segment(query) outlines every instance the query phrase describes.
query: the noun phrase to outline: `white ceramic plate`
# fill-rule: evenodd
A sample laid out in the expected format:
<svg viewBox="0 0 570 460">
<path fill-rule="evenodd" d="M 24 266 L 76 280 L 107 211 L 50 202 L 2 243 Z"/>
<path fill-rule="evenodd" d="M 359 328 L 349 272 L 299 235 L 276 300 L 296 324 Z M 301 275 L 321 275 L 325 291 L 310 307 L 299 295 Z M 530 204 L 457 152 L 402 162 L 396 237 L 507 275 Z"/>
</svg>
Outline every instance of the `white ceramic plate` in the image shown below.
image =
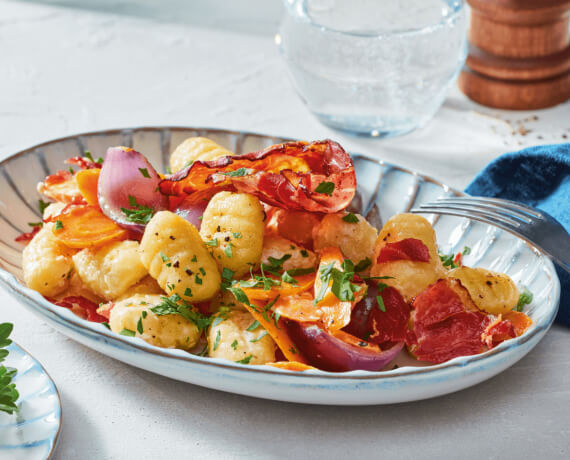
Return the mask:
<svg viewBox="0 0 570 460">
<path fill-rule="evenodd" d="M 465 258 L 466 265 L 481 266 L 507 273 L 518 283 L 526 285 L 534 294 L 534 302 L 524 310 L 534 320 L 534 325 L 520 337 L 504 342 L 494 349 L 479 355 L 457 358 L 438 365 L 427 365 L 413 361 L 403 351 L 389 369 L 381 372 L 358 371 L 343 373 L 316 371 L 294 373 L 264 366 L 246 366 L 223 360 L 198 357 L 179 350 L 162 349 L 150 345 L 139 339 L 129 338 L 113 333 L 103 326 L 80 319 L 68 310 L 51 304 L 39 294 L 23 286 L 21 268 L 21 246 L 13 240 L 20 233 L 29 229 L 26 222 L 37 221 L 39 217 L 36 183 L 50 173 L 62 168 L 65 159 L 89 150 L 96 156 L 103 156 L 109 146 L 122 145 L 131 146 L 146 155 L 157 169 L 165 170 L 170 152 L 188 136 L 205 136 L 238 153 L 258 150 L 287 139 L 249 133 L 195 128 L 155 127 L 116 130 L 81 134 L 41 144 L 16 154 L 0 163 L 0 233 L 0 280 L 28 308 L 59 331 L 85 345 L 124 362 L 164 376 L 215 389 L 270 399 L 304 403 L 353 405 L 395 403 L 422 399 L 457 391 L 492 377 L 518 361 L 540 341 L 554 320 L 559 302 L 560 284 L 551 261 L 539 251 L 518 238 L 495 227 L 461 218 L 429 216 L 436 230 L 439 244 L 444 253 L 470 246 L 473 252 Z M 361 155 L 353 155 L 358 182 L 357 206 L 365 211 L 373 221 L 385 220 L 392 215 L 441 196 L 462 194 L 434 180 L 414 172 Z"/>
<path fill-rule="evenodd" d="M 18 402 L 19 412 L 11 415 L 0 411 L 0 458 L 14 460 L 43 460 L 51 457 L 56 447 L 61 425 L 61 408 L 60 399 L 56 388 L 50 377 L 38 361 L 13 342 L 7 349 L 10 353 L 3 364 L 17 369 L 18 371 L 13 381 L 16 385 L 20 395 Z"/>
</svg>

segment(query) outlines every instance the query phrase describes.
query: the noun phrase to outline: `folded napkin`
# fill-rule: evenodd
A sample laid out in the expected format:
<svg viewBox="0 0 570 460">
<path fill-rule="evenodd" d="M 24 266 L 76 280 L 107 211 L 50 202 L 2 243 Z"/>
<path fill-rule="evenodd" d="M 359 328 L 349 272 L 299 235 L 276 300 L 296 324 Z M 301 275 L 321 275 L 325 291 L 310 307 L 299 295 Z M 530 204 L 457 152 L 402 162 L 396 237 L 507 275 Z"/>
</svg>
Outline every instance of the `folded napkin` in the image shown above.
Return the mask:
<svg viewBox="0 0 570 460">
<path fill-rule="evenodd" d="M 557 220 L 570 232 L 570 143 L 564 144 L 538 146 L 503 155 L 492 162 L 471 182 L 465 190 L 469 195 L 495 197 L 521 202 L 545 211 Z M 561 300 L 557 321 L 570 326 L 570 274 L 561 268 L 556 267 L 561 285 Z"/>
</svg>

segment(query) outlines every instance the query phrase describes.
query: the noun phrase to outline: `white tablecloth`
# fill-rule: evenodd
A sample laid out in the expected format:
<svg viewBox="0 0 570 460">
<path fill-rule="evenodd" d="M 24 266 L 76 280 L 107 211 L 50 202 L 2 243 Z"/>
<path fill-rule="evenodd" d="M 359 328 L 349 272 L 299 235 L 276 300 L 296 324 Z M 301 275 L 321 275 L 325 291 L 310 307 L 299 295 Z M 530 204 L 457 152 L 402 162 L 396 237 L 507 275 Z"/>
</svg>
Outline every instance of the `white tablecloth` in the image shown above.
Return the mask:
<svg viewBox="0 0 570 460">
<path fill-rule="evenodd" d="M 570 104 L 535 112 L 510 112 L 488 109 L 470 102 L 454 87 L 437 117 L 424 128 L 404 137 L 386 140 L 354 138 L 323 127 L 309 114 L 289 83 L 272 37 L 281 12 L 279 2 L 258 0 L 231 2 L 137 1 L 74 1 L 42 2 L 0 1 L 0 158 L 38 142 L 82 131 L 142 125 L 187 125 L 239 129 L 307 139 L 334 138 L 349 150 L 365 152 L 428 174 L 461 189 L 488 162 L 499 154 L 535 144 L 564 142 L 570 135 Z M 500 375 L 473 388 L 428 401 L 388 406 L 347 408 L 307 406 L 266 401 L 218 392 L 174 381 L 122 364 L 76 343 L 48 327 L 2 290 L 0 294 L 0 320 L 15 322 L 14 339 L 40 360 L 54 379 L 61 393 L 63 408 L 63 430 L 56 458 L 141 458 L 378 458 L 416 459 L 425 457 L 504 458 L 567 458 L 570 454 L 570 330 L 556 325 L 527 357 Z"/>
</svg>

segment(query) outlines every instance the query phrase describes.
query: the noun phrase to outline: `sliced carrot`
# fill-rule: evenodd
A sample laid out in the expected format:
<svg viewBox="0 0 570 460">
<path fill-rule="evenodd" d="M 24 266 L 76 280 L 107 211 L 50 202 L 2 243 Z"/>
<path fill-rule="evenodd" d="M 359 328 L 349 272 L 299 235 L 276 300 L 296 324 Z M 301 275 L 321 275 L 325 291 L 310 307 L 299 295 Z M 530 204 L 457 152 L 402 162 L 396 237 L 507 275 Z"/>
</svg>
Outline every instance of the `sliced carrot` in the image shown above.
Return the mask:
<svg viewBox="0 0 570 460">
<path fill-rule="evenodd" d="M 98 206 L 98 194 L 97 192 L 99 175 L 101 170 L 97 168 L 92 169 L 86 169 L 78 171 L 75 176 L 75 180 L 77 184 L 79 191 L 88 204 L 95 206 Z"/>
<path fill-rule="evenodd" d="M 292 296 L 281 296 L 275 303 L 273 309 L 280 314 L 280 316 L 300 322 L 318 322 L 326 329 L 332 331 L 337 331 L 346 326 L 350 322 L 352 307 L 352 302 L 342 302 L 337 299 L 337 303 L 329 306 L 315 305 L 312 295 L 308 291 L 300 294 Z"/>
<path fill-rule="evenodd" d="M 237 287 L 240 287 L 249 299 L 260 300 L 269 300 L 275 298 L 278 294 L 282 297 L 295 295 L 306 291 L 312 288 L 315 280 L 315 274 L 302 275 L 293 277 L 297 280 L 298 284 L 291 284 L 283 282 L 277 286 L 272 286 L 269 290 L 265 290 L 262 288 L 251 288 L 241 287 L 238 282 Z M 269 276 L 267 277 L 278 279 L 273 277 Z"/>
<path fill-rule="evenodd" d="M 78 248 L 96 247 L 107 243 L 113 241 L 123 240 L 127 238 L 128 232 L 102 213 L 98 207 L 86 205 L 68 206 L 62 213 L 50 218 L 55 224 L 53 231 L 54 235 L 64 244 L 69 247 Z"/>
<path fill-rule="evenodd" d="M 523 334 L 533 323 L 532 319 L 525 314 L 521 312 L 515 311 L 510 311 L 501 315 L 504 320 L 509 320 L 513 325 L 516 335 L 519 336 Z"/>
<path fill-rule="evenodd" d="M 264 302 L 254 300 L 250 300 L 250 305 L 243 304 L 252 315 L 267 331 L 280 349 L 287 360 L 292 361 L 296 361 L 305 364 L 309 364 L 300 353 L 293 342 L 288 335 L 284 327 L 283 320 L 278 320 L 276 321 L 270 317 L 270 313 L 265 312 L 266 303 Z"/>
<path fill-rule="evenodd" d="M 277 368 L 292 371 L 300 371 L 300 372 L 308 370 L 315 370 L 318 369 L 312 366 L 301 363 L 297 361 L 278 361 L 280 362 L 265 363 L 265 365 L 271 366 Z"/>
</svg>

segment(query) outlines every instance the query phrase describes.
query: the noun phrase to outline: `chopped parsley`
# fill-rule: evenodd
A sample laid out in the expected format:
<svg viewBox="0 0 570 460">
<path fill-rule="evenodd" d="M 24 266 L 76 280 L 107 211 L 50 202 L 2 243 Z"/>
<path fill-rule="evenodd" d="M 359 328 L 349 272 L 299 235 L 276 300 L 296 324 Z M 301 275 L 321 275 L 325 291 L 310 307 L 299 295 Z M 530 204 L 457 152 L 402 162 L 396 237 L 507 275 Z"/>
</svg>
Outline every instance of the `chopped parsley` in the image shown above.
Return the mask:
<svg viewBox="0 0 570 460">
<path fill-rule="evenodd" d="M 43 226 L 43 222 L 30 222 L 27 224 L 31 227 L 41 227 Z"/>
<path fill-rule="evenodd" d="M 148 168 L 138 168 L 141 173 L 144 176 L 142 177 L 148 178 L 150 179 L 151 177 L 147 169 Z"/>
<path fill-rule="evenodd" d="M 242 177 L 248 175 L 250 172 L 250 170 L 246 168 L 243 167 L 236 170 L 220 174 L 231 177 Z"/>
<path fill-rule="evenodd" d="M 134 196 L 130 195 L 128 197 L 129 202 L 129 206 L 134 209 L 123 208 L 122 206 L 121 210 L 125 215 L 127 219 L 131 222 L 141 224 L 148 224 L 152 217 L 154 212 L 152 208 L 139 204 Z"/>
<path fill-rule="evenodd" d="M 170 261 L 170 258 L 167 256 L 162 252 L 159 253 L 161 258 L 164 263 L 165 261 L 165 263 Z"/>
<path fill-rule="evenodd" d="M 242 237 L 242 236 L 241 232 L 234 232 L 232 233 L 234 237 L 234 238 L 239 239 L 243 238 Z"/>
<path fill-rule="evenodd" d="M 386 312 L 386 308 L 384 303 L 383 298 L 381 295 L 382 292 L 388 285 L 384 283 L 378 283 L 378 294 L 376 297 L 379 309 L 383 312 Z"/>
<path fill-rule="evenodd" d="M 38 202 L 39 204 L 39 209 L 41 214 L 43 215 L 45 210 L 51 203 L 47 202 L 45 202 L 41 199 L 40 198 Z"/>
<path fill-rule="evenodd" d="M 169 297 L 162 296 L 161 299 L 163 301 L 159 304 L 151 308 L 151 311 L 158 316 L 173 314 L 177 314 L 194 323 L 198 328 L 201 331 L 207 328 L 213 320 L 212 318 L 204 315 L 197 311 L 195 311 L 191 305 L 181 300 L 180 296 L 174 294 Z"/>
<path fill-rule="evenodd" d="M 222 276 L 221 289 L 224 290 L 231 286 L 234 273 L 231 269 L 224 267 L 222 271 L 221 278 Z"/>
<path fill-rule="evenodd" d="M 462 253 L 462 255 L 469 255 L 471 252 L 471 248 L 466 246 L 464 246 Z"/>
<path fill-rule="evenodd" d="M 248 356 L 240 360 L 234 362 L 241 364 L 249 364 L 253 357 L 253 355 L 248 355 Z"/>
<path fill-rule="evenodd" d="M 236 350 L 238 345 L 238 341 L 236 340 L 234 340 L 231 345 L 231 347 L 235 350 Z"/>
<path fill-rule="evenodd" d="M 260 325 L 259 321 L 256 320 L 245 329 L 248 331 L 254 331 L 257 327 L 261 326 Z"/>
<path fill-rule="evenodd" d="M 202 286 L 203 282 L 199 275 L 197 274 L 195 274 L 195 283 Z"/>
<path fill-rule="evenodd" d="M 529 291 L 527 287 L 523 287 L 523 289 L 519 297 L 518 303 L 517 304 L 514 309 L 518 312 L 522 312 L 524 306 L 531 303 L 533 299 L 533 294 Z"/>
<path fill-rule="evenodd" d="M 120 330 L 120 334 L 125 336 L 134 337 L 136 335 L 135 331 L 133 331 L 129 329 L 124 328 L 121 332 Z"/>
<path fill-rule="evenodd" d="M 221 336 L 220 330 L 218 330 L 216 336 L 213 347 L 213 351 L 216 351 L 218 347 L 220 342 Z"/>
<path fill-rule="evenodd" d="M 322 182 L 316 187 L 315 192 L 318 193 L 325 194 L 331 197 L 335 188 L 335 184 L 332 182 Z"/>
<path fill-rule="evenodd" d="M 90 151 L 89 150 L 85 150 L 83 156 L 90 160 L 90 161 L 95 162 L 95 161 Z"/>
<path fill-rule="evenodd" d="M 191 262 L 197 262 L 197 257 L 195 254 L 191 260 Z"/>
<path fill-rule="evenodd" d="M 369 267 L 370 267 L 372 263 L 370 259 L 371 258 L 366 257 L 366 258 L 358 262 L 354 269 L 355 272 L 361 272 L 365 270 Z"/>
<path fill-rule="evenodd" d="M 213 239 L 204 243 L 208 246 L 218 247 L 218 240 L 217 238 L 213 238 Z"/>
<path fill-rule="evenodd" d="M 226 247 L 224 251 L 226 256 L 229 258 L 232 258 L 233 256 L 233 252 L 232 248 L 233 244 L 230 242 Z"/>
<path fill-rule="evenodd" d="M 343 261 L 341 266 L 342 270 L 337 269 L 332 262 L 324 267 L 320 271 L 320 277 L 322 284 L 320 291 L 314 301 L 315 305 L 322 300 L 332 279 L 331 292 L 341 301 L 354 301 L 354 293 L 359 291 L 362 288 L 356 284 L 352 283 L 354 276 L 354 264 L 348 259 Z"/>
<path fill-rule="evenodd" d="M 304 249 L 300 251 L 302 257 L 307 258 L 309 256 L 308 252 Z"/>
<path fill-rule="evenodd" d="M 137 323 L 137 331 L 139 334 L 143 334 L 143 328 L 142 319 L 143 319 L 141 315 Z"/>
<path fill-rule="evenodd" d="M 55 225 L 55 230 L 60 230 L 64 228 L 63 224 L 61 220 L 56 220 Z"/>
<path fill-rule="evenodd" d="M 184 292 L 184 296 L 188 297 L 192 297 L 193 296 L 191 288 L 187 287 Z"/>
<path fill-rule="evenodd" d="M 206 273 L 204 268 L 202 267 L 200 267 L 199 270 L 202 275 L 205 276 Z"/>
<path fill-rule="evenodd" d="M 262 270 L 268 271 L 270 273 L 277 275 L 279 271 L 283 269 L 283 263 L 293 256 L 290 254 L 286 254 L 278 259 L 270 256 L 268 259 L 269 265 L 262 262 L 261 266 Z"/>
<path fill-rule="evenodd" d="M 267 330 L 264 330 L 257 338 L 250 340 L 251 343 L 255 343 L 259 341 L 268 334 Z"/>
<path fill-rule="evenodd" d="M 110 330 L 110 326 L 108 322 L 104 321 L 106 322 L 102 322 L 101 324 L 106 327 L 106 328 Z"/>
<path fill-rule="evenodd" d="M 349 223 L 358 223 L 359 221 L 358 217 L 354 214 L 353 213 L 349 213 L 343 217 L 342 218 L 343 221 Z"/>
<path fill-rule="evenodd" d="M 248 298 L 241 288 L 237 287 L 231 287 L 226 290 L 228 290 L 232 293 L 238 302 L 248 305 L 250 305 L 249 299 Z"/>
</svg>

